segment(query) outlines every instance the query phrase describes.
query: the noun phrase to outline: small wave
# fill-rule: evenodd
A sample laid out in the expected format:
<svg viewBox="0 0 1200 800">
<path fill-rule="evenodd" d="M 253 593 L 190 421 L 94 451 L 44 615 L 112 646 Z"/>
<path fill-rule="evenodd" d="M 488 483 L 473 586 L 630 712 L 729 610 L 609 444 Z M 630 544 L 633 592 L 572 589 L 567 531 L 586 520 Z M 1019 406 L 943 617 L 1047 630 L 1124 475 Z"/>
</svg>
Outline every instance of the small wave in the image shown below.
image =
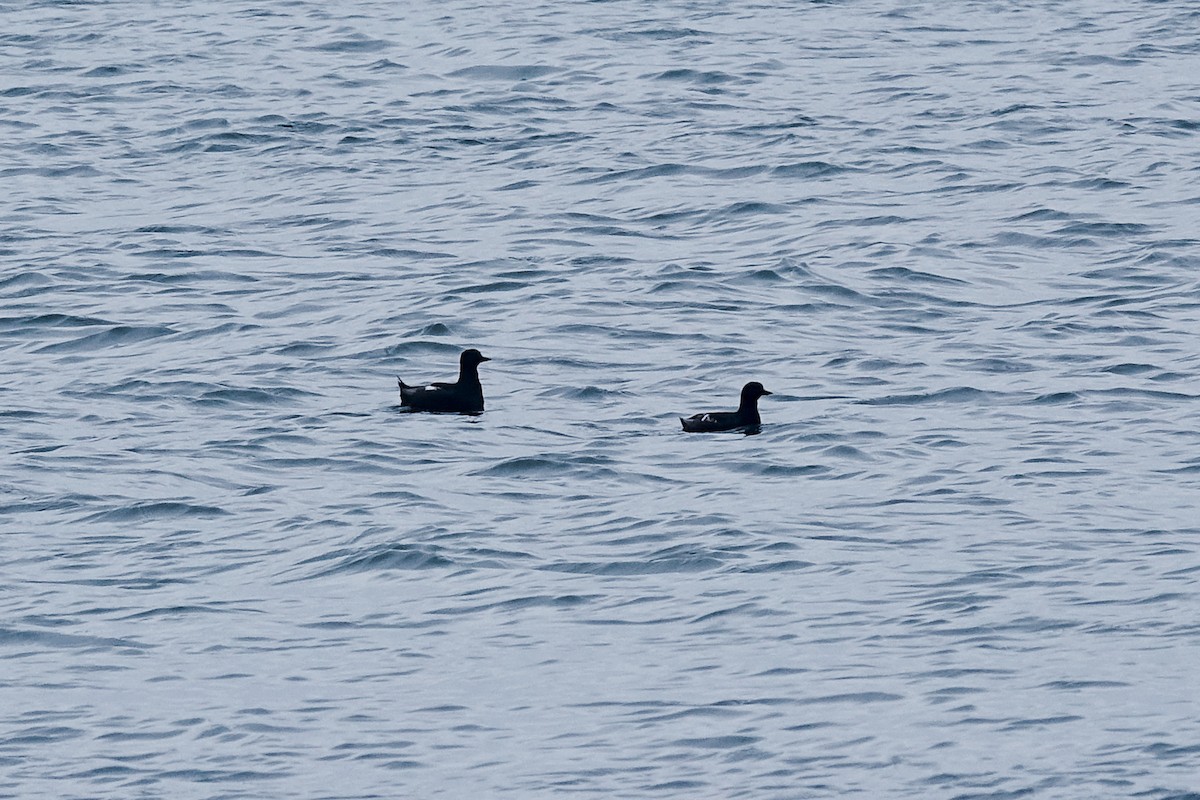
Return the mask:
<svg viewBox="0 0 1200 800">
<path fill-rule="evenodd" d="M 449 72 L 450 77 L 484 80 L 520 81 L 540 78 L 561 71 L 558 67 L 543 65 L 478 65 Z"/>
<path fill-rule="evenodd" d="M 7 330 L 31 328 L 59 328 L 88 327 L 100 325 L 112 325 L 111 321 L 98 318 L 86 317 L 79 317 L 66 314 L 53 313 L 49 314 L 40 314 L 32 316 L 0 318 L 0 330 Z"/>
<path fill-rule="evenodd" d="M 792 559 L 736 568 L 737 572 L 752 574 L 782 572 L 794 571 L 808 569 L 816 565 L 813 562 Z"/>
<path fill-rule="evenodd" d="M 18 646 L 26 648 L 32 645 L 45 647 L 70 649 L 121 648 L 148 649 L 149 645 L 143 644 L 133 640 L 69 634 L 52 631 L 29 629 L 24 630 L 5 627 L 0 627 L 0 646 Z"/>
<path fill-rule="evenodd" d="M 704 31 L 683 27 L 671 27 L 657 27 L 631 30 L 623 28 L 614 29 L 597 33 L 615 41 L 663 40 L 687 39 L 708 36 Z"/>
<path fill-rule="evenodd" d="M 1078 393 L 1067 391 L 1040 395 L 1028 402 L 1032 405 L 1051 405 L 1077 402 L 1082 399 Z"/>
<path fill-rule="evenodd" d="M 833 472 L 830 467 L 818 464 L 791 465 L 754 462 L 742 462 L 731 465 L 735 471 L 766 477 L 780 477 L 791 478 L 827 474 Z"/>
<path fill-rule="evenodd" d="M 392 44 L 386 40 L 374 39 L 361 34 L 356 34 L 347 38 L 330 41 L 310 48 L 314 51 L 336 53 L 367 53 L 376 52 L 390 48 Z"/>
<path fill-rule="evenodd" d="M 97 67 L 82 73 L 82 77 L 89 78 L 97 78 L 114 77 L 126 74 L 130 71 L 129 68 L 117 65 L 109 65 L 105 66 Z"/>
<path fill-rule="evenodd" d="M 999 246 L 1033 250 L 1031 251 L 1066 249 L 1076 246 L 1090 246 L 1094 244 L 1091 240 L 1085 239 L 1061 240 L 1046 236 L 1038 236 L 1016 231 L 1000 231 L 993 238 L 993 242 Z"/>
<path fill-rule="evenodd" d="M 39 513 L 49 511 L 60 511 L 77 509 L 81 507 L 84 499 L 39 499 L 0 504 L 0 513 L 9 514 L 18 514 Z"/>
<path fill-rule="evenodd" d="M 48 178 L 87 177 L 97 177 L 103 174 L 91 165 L 81 165 L 46 167 L 18 167 L 1 170 L 0 175 L 7 176 L 32 175 Z"/>
<path fill-rule="evenodd" d="M 114 326 L 108 330 L 64 342 L 49 344 L 37 349 L 33 352 L 70 353 L 87 352 L 115 347 L 121 347 L 152 339 L 175 334 L 175 330 L 166 326 Z"/>
<path fill-rule="evenodd" d="M 1103 191 L 1123 190 L 1131 188 L 1131 184 L 1125 181 L 1111 179 L 1109 178 L 1088 178 L 1062 183 L 1065 187 Z"/>
<path fill-rule="evenodd" d="M 1122 363 L 1104 369 L 1103 372 L 1121 375 L 1136 375 L 1161 369 L 1153 365 L 1136 363 Z"/>
<path fill-rule="evenodd" d="M 960 279 L 947 277 L 935 274 L 902 267 L 887 267 L 875 269 L 870 272 L 871 276 L 910 283 L 921 283 L 968 286 L 968 282 Z"/>
<path fill-rule="evenodd" d="M 432 612 L 441 615 L 465 615 L 488 611 L 515 611 L 533 608 L 574 608 L 601 599 L 601 595 L 582 596 L 578 595 L 534 595 L 487 603 L 470 605 L 461 605 Z"/>
<path fill-rule="evenodd" d="M 504 292 L 518 291 L 529 288 L 529 284 L 525 282 L 513 281 L 495 281 L 491 282 L 461 287 L 456 290 L 457 292 L 470 294 Z"/>
<path fill-rule="evenodd" d="M 892 702 L 904 699 L 902 695 L 884 692 L 858 692 L 837 694 L 802 699 L 797 702 L 802 705 L 845 703 L 865 704 L 883 702 Z"/>
<path fill-rule="evenodd" d="M 1200 395 L 1195 395 L 1181 392 L 1123 387 L 1118 388 L 1089 390 L 1085 393 L 1090 396 L 1129 398 L 1135 398 L 1151 400 L 1192 401 L 1200 399 Z"/>
<path fill-rule="evenodd" d="M 367 67 L 370 71 L 377 72 L 397 72 L 409 69 L 407 65 L 385 58 L 374 62 Z"/>
<path fill-rule="evenodd" d="M 702 572 L 717 569 L 725 564 L 729 556 L 710 551 L 705 548 L 692 546 L 677 546 L 647 555 L 644 559 L 632 561 L 556 562 L 539 568 L 548 571 L 587 574 L 604 576 Z"/>
<path fill-rule="evenodd" d="M 1075 715 L 1060 715 L 1056 716 L 1032 719 L 1024 719 L 1011 722 L 1000 730 L 1008 731 L 1022 730 L 1033 727 L 1043 727 L 1049 725 L 1055 725 L 1080 721 L 1083 717 Z"/>
<path fill-rule="evenodd" d="M 650 178 L 670 177 L 680 175 L 689 171 L 689 166 L 678 163 L 662 163 L 650 166 L 632 169 L 611 171 L 600 175 L 584 179 L 582 183 L 634 182 Z"/>
<path fill-rule="evenodd" d="M 1123 681 L 1093 680 L 1056 680 L 1042 684 L 1040 688 L 1045 688 L 1072 691 L 1081 689 L 1100 688 L 1125 688 L 1133 685 Z"/>
<path fill-rule="evenodd" d="M 948 403 L 977 403 L 1002 399 L 1004 395 L 1000 393 L 976 389 L 968 386 L 963 386 L 940 390 L 935 392 L 884 396 L 885 397 L 855 401 L 863 405 L 918 405 Z"/>
<path fill-rule="evenodd" d="M 447 361 L 444 366 L 440 363 L 430 366 L 435 366 L 451 371 L 456 371 L 457 359 L 462 350 L 458 345 L 444 342 L 415 340 L 402 342 L 386 347 L 382 351 L 376 350 L 361 354 L 365 358 L 375 359 L 380 358 L 398 358 L 415 354 L 423 355 L 434 354 L 439 356 L 454 355 L 453 364 Z"/>
<path fill-rule="evenodd" d="M 674 746 L 707 749 L 718 749 L 722 750 L 739 748 L 751 746 L 761 741 L 763 737 L 739 735 L 725 735 L 712 737 L 685 739 L 679 739 L 672 743 Z"/>
<path fill-rule="evenodd" d="M 1115 237 L 1123 237 L 1147 234 L 1152 230 L 1150 226 L 1137 223 L 1092 223 L 1076 222 L 1055 230 L 1053 233 L 1057 235 Z"/>
<path fill-rule="evenodd" d="M 992 116 L 1004 116 L 1022 111 L 1032 111 L 1041 110 L 1044 106 L 1024 103 L 1016 103 L 990 112 Z"/>
<path fill-rule="evenodd" d="M 226 387 L 205 392 L 193 401 L 200 405 L 241 405 L 270 406 L 293 403 L 299 398 L 316 396 L 313 393 L 289 387 L 251 388 L 239 388 Z"/>
<path fill-rule="evenodd" d="M 202 225 L 178 224 L 154 224 L 138 227 L 134 232 L 141 233 L 186 234 L 200 234 L 206 236 L 216 236 L 223 232 L 219 229 Z"/>
<path fill-rule="evenodd" d="M 543 392 L 544 395 L 562 397 L 579 400 L 596 401 L 629 396 L 629 392 L 618 389 L 609 389 L 591 385 L 580 387 L 567 387 L 551 389 Z"/>
<path fill-rule="evenodd" d="M 95 513 L 83 518 L 83 522 L 140 522 L 166 519 L 189 518 L 211 518 L 226 515 L 230 513 L 219 507 L 194 504 L 176 501 L 149 501 L 133 503 L 119 508 Z"/>
<path fill-rule="evenodd" d="M 190 615 L 199 614 L 221 614 L 231 610 L 202 604 L 200 605 L 178 605 L 161 607 L 138 612 L 121 618 L 125 620 L 149 619 L 162 617 L 179 618 Z"/>
<path fill-rule="evenodd" d="M 964 368 L 991 374 L 1005 374 L 1030 372 L 1035 369 L 1028 364 L 1017 361 L 1013 359 L 992 357 L 958 361 L 952 360 L 948 363 L 956 363 Z"/>
<path fill-rule="evenodd" d="M 336 345 L 330 343 L 314 342 L 298 342 L 277 348 L 271 351 L 274 355 L 299 358 L 311 358 L 328 354 L 336 349 Z"/>
<path fill-rule="evenodd" d="M 829 447 L 821 453 L 824 455 L 830 457 L 866 461 L 875 460 L 872 456 L 853 446 L 843 444 Z"/>
<path fill-rule="evenodd" d="M 735 82 L 744 82 L 744 80 L 728 73 L 717 70 L 696 70 L 688 68 L 679 68 L 665 71 L 649 77 L 656 80 L 688 82 L 703 85 L 711 85 Z"/>
<path fill-rule="evenodd" d="M 99 391 L 103 395 L 122 396 L 134 398 L 141 400 L 152 400 L 156 401 L 167 398 L 198 394 L 212 389 L 214 384 L 191 381 L 163 381 L 153 382 L 141 379 L 130 379 Z M 87 389 L 87 393 L 91 393 L 94 389 Z"/>
<path fill-rule="evenodd" d="M 756 201 L 740 201 L 717 209 L 705 215 L 706 220 L 723 221 L 740 216 L 780 215 L 790 213 L 791 209 L 786 205 Z"/>
<path fill-rule="evenodd" d="M 18 273 L 4 278 L 0 278 L 0 290 L 6 290 L 12 288 L 25 288 L 42 287 L 52 283 L 51 279 L 41 272 L 28 271 Z"/>
<path fill-rule="evenodd" d="M 524 179 L 497 187 L 495 191 L 514 191 L 532 189 L 539 185 L 537 181 Z"/>
<path fill-rule="evenodd" d="M 603 466 L 611 462 L 609 458 L 575 455 L 570 456 L 542 455 L 510 458 L 488 467 L 472 472 L 474 476 L 526 477 L 541 476 L 561 476 L 575 474 L 585 474 L 592 477 L 616 475 L 613 471 Z"/>
<path fill-rule="evenodd" d="M 744 273 L 739 274 L 733 278 L 731 282 L 737 284 L 777 284 L 787 282 L 788 279 L 779 273 L 771 269 L 763 268 Z"/>
<path fill-rule="evenodd" d="M 829 220 L 818 223 L 817 227 L 825 228 L 832 227 L 860 227 L 901 226 L 910 224 L 919 221 L 914 218 L 901 217 L 894 215 L 871 215 L 863 217 Z"/>
<path fill-rule="evenodd" d="M 73 727 L 58 725 L 46 725 L 44 726 L 33 726 L 21 729 L 20 732 L 6 733 L 4 740 L 6 747 L 11 747 L 18 744 L 41 745 L 77 738 L 85 735 L 85 731 Z M 0 638 L 4 634 L 0 630 Z"/>
<path fill-rule="evenodd" d="M 453 254 L 444 251 L 426 250 L 420 250 L 404 248 L 377 247 L 366 251 L 370 256 L 401 259 L 405 261 L 430 261 L 456 258 Z"/>
<path fill-rule="evenodd" d="M 456 565 L 455 561 L 446 556 L 443 549 L 432 545 L 388 543 L 357 551 L 344 549 L 301 561 L 301 565 L 332 561 L 336 562 L 308 577 L 319 578 L 337 574 L 385 570 L 417 570 L 452 567 Z"/>
<path fill-rule="evenodd" d="M 775 177 L 786 178 L 811 178 L 824 177 L 849 172 L 849 168 L 821 161 L 808 161 L 782 165 L 771 169 L 770 174 Z"/>
<path fill-rule="evenodd" d="M 1011 222 L 1020 221 L 1032 221 L 1041 220 L 1064 221 L 1073 218 L 1070 214 L 1052 209 L 1044 208 L 1040 208 L 1009 218 L 1006 220 Z"/>
</svg>

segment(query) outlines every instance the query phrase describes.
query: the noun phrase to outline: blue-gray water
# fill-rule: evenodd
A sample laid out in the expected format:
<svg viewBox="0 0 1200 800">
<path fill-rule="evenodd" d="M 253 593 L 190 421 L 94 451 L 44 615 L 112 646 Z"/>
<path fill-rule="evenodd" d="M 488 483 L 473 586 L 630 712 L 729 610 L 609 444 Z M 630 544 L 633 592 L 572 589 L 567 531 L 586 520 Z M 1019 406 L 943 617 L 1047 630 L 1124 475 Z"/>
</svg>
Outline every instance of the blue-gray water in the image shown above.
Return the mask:
<svg viewBox="0 0 1200 800">
<path fill-rule="evenodd" d="M 179 798 L 1183 798 L 1200 793 L 1200 350 L 1200 4 L 1193 2 L 555 2 L 17 2 L 0 7 L 0 451 L 0 797 Z M 488 411 L 478 418 L 402 414 L 394 382 L 452 379 L 461 348 L 481 348 Z M 769 387 L 760 436 L 681 434 L 677 415 L 731 408 L 744 381 Z"/>
</svg>

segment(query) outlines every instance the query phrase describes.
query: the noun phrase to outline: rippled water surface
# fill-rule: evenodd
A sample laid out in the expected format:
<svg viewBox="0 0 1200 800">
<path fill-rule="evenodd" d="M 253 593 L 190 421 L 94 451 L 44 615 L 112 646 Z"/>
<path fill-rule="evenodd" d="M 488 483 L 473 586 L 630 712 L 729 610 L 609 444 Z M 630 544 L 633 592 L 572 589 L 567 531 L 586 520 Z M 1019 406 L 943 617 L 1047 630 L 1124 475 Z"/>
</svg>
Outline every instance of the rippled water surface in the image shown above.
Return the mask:
<svg viewBox="0 0 1200 800">
<path fill-rule="evenodd" d="M 17 2 L 0 7 L 0 448 L 0 797 L 347 798 L 389 797 L 994 798 L 1200 798 L 1200 355 L 1200 50 L 1198 2 L 530 2 Z M 394 380 L 450 380 L 464 347 L 481 348 L 488 410 L 477 418 L 401 412 Z M 760 435 L 685 435 L 678 415 L 732 408 L 746 380 L 767 385 Z"/>
</svg>

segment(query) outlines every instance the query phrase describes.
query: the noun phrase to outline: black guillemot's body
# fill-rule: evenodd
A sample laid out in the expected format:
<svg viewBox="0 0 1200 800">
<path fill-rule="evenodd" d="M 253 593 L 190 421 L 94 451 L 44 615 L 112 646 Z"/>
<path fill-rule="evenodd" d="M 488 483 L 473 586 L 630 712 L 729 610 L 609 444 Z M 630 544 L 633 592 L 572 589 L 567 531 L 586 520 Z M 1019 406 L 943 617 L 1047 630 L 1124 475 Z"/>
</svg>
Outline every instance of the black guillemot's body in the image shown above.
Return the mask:
<svg viewBox="0 0 1200 800">
<path fill-rule="evenodd" d="M 433 383 L 426 386 L 409 386 L 398 378 L 402 406 L 418 411 L 461 413 L 481 413 L 484 409 L 484 399 L 478 372 L 478 364 L 490 360 L 475 349 L 468 349 L 461 354 L 459 378 L 455 383 Z"/>
<path fill-rule="evenodd" d="M 758 382 L 749 382 L 742 388 L 739 408 L 734 412 L 711 412 L 680 419 L 685 432 L 718 432 L 757 427 L 761 424 L 757 403 L 760 397 L 772 394 Z"/>
</svg>

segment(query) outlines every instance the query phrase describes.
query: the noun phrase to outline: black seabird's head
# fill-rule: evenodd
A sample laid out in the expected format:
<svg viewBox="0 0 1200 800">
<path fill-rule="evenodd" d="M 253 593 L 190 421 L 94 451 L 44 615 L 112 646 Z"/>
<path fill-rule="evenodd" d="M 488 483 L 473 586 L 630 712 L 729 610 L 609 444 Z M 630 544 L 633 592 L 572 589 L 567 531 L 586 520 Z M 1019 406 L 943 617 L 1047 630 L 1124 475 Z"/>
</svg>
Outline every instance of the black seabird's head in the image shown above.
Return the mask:
<svg viewBox="0 0 1200 800">
<path fill-rule="evenodd" d="M 764 388 L 762 384 L 756 381 L 753 381 L 746 384 L 742 389 L 741 396 L 743 400 L 756 400 L 761 397 L 773 394 Z"/>
<path fill-rule="evenodd" d="M 491 360 L 481 354 L 479 350 L 472 348 L 464 351 L 460 357 L 460 363 L 463 368 L 474 367 L 483 362 Z"/>
</svg>

